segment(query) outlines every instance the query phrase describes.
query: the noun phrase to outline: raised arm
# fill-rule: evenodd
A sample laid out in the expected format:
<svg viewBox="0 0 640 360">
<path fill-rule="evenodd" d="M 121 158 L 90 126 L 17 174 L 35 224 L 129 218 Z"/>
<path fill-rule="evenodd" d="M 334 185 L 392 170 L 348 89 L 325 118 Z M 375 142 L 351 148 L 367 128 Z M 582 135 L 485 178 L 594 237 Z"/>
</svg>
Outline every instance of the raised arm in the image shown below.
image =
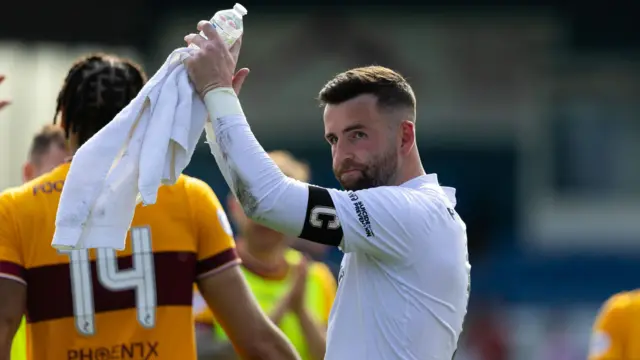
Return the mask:
<svg viewBox="0 0 640 360">
<path fill-rule="evenodd" d="M 347 192 L 316 187 L 286 177 L 269 157 L 257 141 L 247 122 L 233 86 L 233 77 L 237 60 L 238 43 L 229 51 L 210 22 L 201 21 L 197 28 L 207 36 L 208 40 L 197 34 L 191 34 L 184 38 L 188 43 L 197 45 L 200 49 L 193 51 L 191 57 L 184 61 L 195 89 L 203 98 L 210 118 L 205 127 L 210 148 L 225 179 L 246 213 L 253 220 L 282 233 L 329 245 L 341 246 L 346 251 L 368 251 L 381 257 L 404 255 L 408 253 L 406 244 L 393 244 L 393 241 L 401 241 L 402 231 L 396 232 L 416 211 L 412 212 L 406 196 L 400 195 L 386 187 L 356 192 Z M 393 234 L 389 239 L 386 234 Z"/>
<path fill-rule="evenodd" d="M 220 88 L 208 92 L 204 98 L 211 120 L 205 127 L 209 146 L 224 177 L 246 213 L 252 220 L 286 234 L 327 245 L 340 246 L 344 252 L 366 252 L 381 258 L 402 258 L 409 254 L 405 225 L 411 222 L 416 213 L 415 203 L 421 203 L 420 209 L 429 208 L 447 215 L 446 207 L 442 204 L 411 192 L 389 187 L 383 187 L 351 192 L 318 187 L 286 177 L 270 158 L 256 139 L 244 115 L 239 100 L 231 88 Z M 416 196 L 414 203 L 408 200 Z"/>
</svg>

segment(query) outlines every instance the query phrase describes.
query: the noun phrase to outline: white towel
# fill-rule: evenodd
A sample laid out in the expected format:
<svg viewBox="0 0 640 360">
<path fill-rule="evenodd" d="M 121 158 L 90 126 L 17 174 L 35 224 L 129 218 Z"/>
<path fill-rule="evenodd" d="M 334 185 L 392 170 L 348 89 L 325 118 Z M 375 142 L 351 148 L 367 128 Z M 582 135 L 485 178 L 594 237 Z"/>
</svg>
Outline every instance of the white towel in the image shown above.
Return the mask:
<svg viewBox="0 0 640 360">
<path fill-rule="evenodd" d="M 203 130 L 207 116 L 205 105 L 193 89 L 182 61 L 189 53 L 190 49 L 182 48 L 173 51 L 165 63 L 143 88 L 138 95 L 106 126 L 79 148 L 74 157 L 61 196 L 56 219 L 56 229 L 52 243 L 53 248 L 61 249 L 102 248 L 124 249 L 127 233 L 131 224 L 136 206 L 141 201 L 146 205 L 155 204 L 159 185 L 173 185 L 190 161 Z"/>
</svg>

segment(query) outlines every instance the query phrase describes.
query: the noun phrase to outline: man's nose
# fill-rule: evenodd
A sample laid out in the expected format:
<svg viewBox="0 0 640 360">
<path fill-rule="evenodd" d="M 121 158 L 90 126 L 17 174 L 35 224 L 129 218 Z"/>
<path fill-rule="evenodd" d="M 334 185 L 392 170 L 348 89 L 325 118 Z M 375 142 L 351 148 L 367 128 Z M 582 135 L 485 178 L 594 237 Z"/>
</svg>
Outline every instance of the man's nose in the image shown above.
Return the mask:
<svg viewBox="0 0 640 360">
<path fill-rule="evenodd" d="M 347 141 L 341 141 L 339 140 L 336 144 L 334 150 L 333 159 L 334 157 L 334 167 L 338 167 L 347 160 L 355 158 Z"/>
</svg>

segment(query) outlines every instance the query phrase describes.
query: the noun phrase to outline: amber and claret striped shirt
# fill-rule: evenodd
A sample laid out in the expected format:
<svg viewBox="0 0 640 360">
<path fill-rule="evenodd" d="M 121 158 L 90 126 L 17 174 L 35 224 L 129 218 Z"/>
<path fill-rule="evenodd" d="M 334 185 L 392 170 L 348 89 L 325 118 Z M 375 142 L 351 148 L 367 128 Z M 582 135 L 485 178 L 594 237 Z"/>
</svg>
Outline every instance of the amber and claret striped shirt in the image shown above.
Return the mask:
<svg viewBox="0 0 640 360">
<path fill-rule="evenodd" d="M 192 310 L 193 284 L 198 278 L 239 263 L 227 218 L 214 192 L 202 181 L 182 175 L 175 185 L 160 187 L 156 205 L 137 208 L 128 237 L 126 249 L 119 252 L 109 249 L 77 250 L 61 254 L 51 247 L 58 203 L 70 164 L 64 164 L 47 174 L 21 186 L 0 193 L 0 276 L 27 284 L 27 317 L 28 359 L 106 360 L 115 359 L 196 359 L 196 354 Z"/>
</svg>

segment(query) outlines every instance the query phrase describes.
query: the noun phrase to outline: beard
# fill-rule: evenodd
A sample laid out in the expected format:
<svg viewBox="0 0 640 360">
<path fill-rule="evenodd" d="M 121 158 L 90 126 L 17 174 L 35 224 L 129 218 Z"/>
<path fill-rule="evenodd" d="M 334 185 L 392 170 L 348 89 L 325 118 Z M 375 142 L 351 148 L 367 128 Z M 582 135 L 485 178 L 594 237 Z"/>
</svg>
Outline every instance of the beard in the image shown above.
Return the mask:
<svg viewBox="0 0 640 360">
<path fill-rule="evenodd" d="M 354 191 L 372 188 L 382 186 L 390 185 L 397 172 L 397 158 L 393 147 L 387 151 L 374 157 L 366 164 L 359 163 L 353 160 L 345 160 L 338 170 L 334 169 L 334 175 L 344 189 L 350 191 Z M 343 180 L 341 175 L 345 172 L 354 168 L 359 175 L 357 178 L 345 179 Z"/>
</svg>

